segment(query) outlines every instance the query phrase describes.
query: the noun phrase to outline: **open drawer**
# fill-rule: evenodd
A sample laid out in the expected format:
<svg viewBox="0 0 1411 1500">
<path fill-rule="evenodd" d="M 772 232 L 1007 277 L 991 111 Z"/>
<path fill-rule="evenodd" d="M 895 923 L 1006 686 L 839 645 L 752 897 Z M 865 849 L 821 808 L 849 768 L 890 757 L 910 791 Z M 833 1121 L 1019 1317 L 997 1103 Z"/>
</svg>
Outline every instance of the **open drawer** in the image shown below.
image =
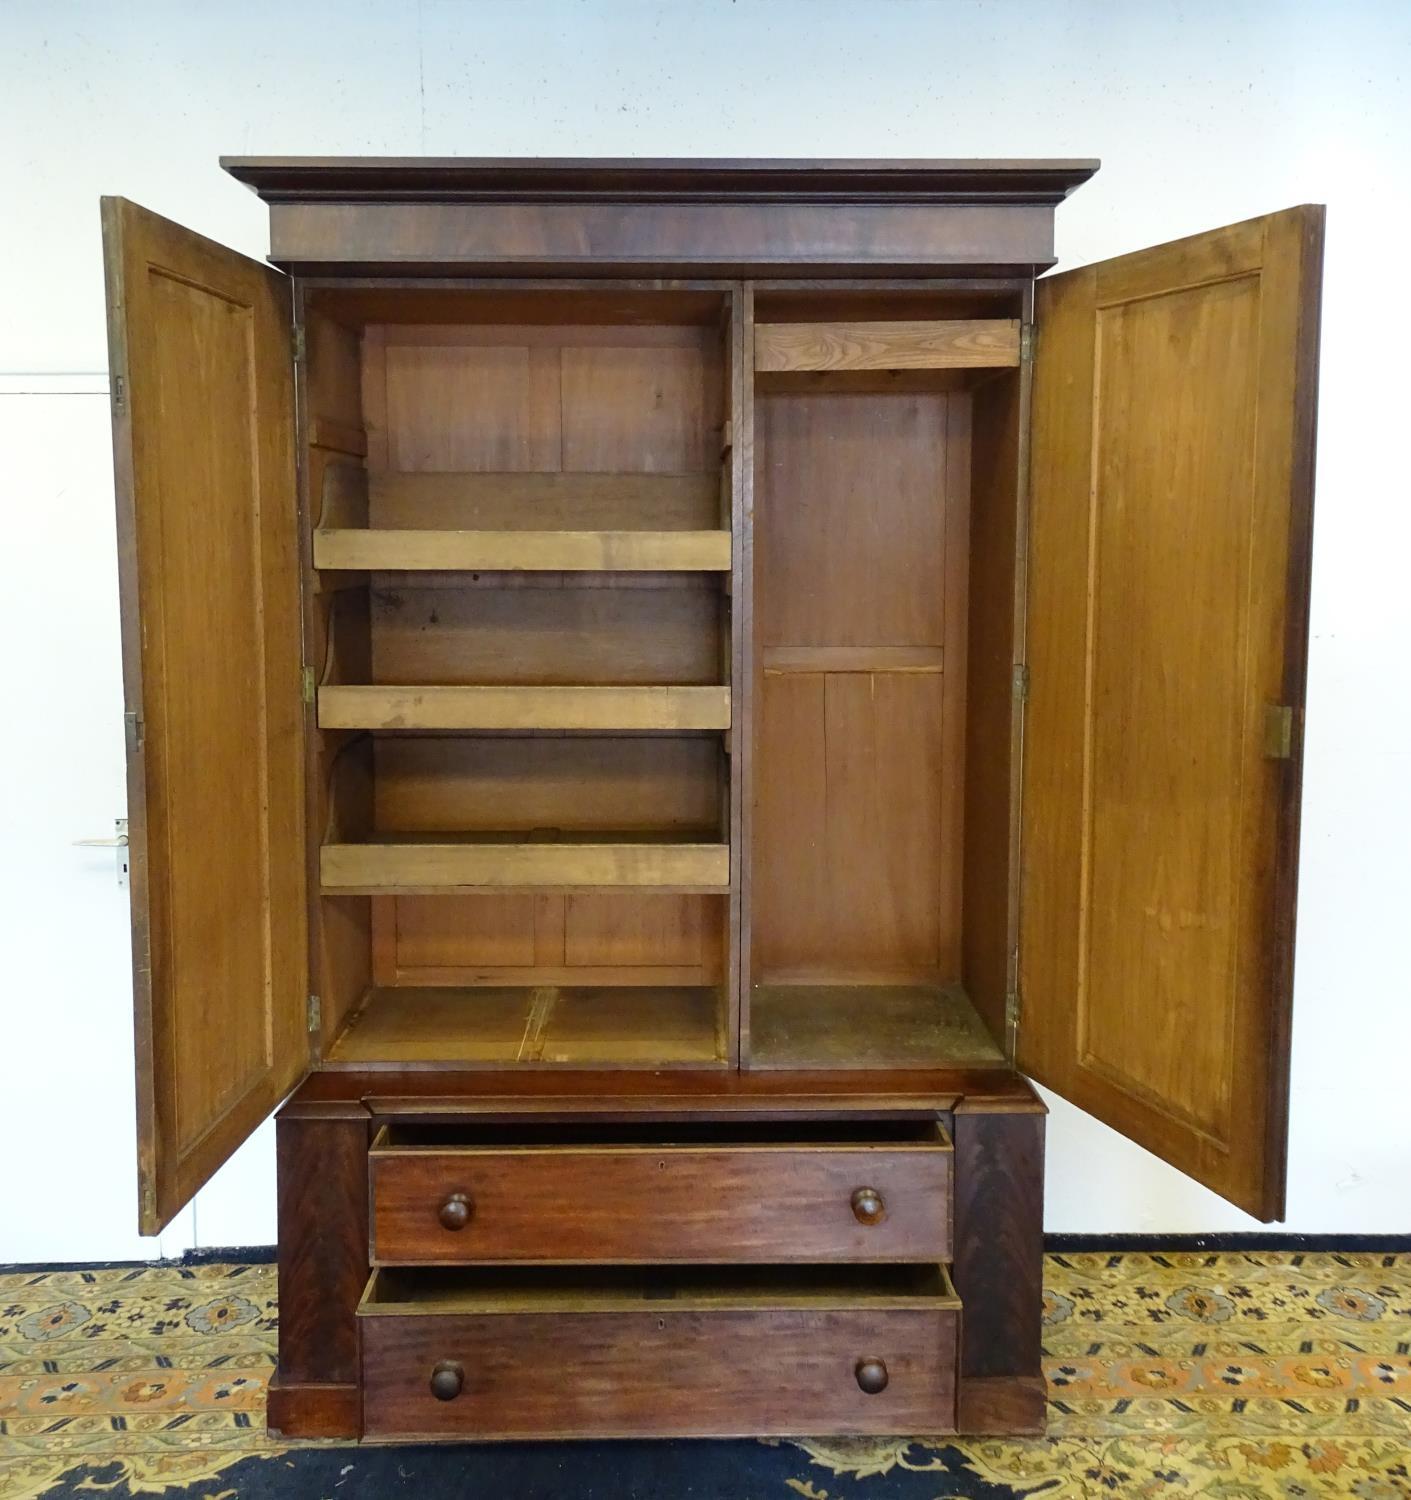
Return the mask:
<svg viewBox="0 0 1411 1500">
<path fill-rule="evenodd" d="M 760 1267 L 705 1272 L 685 1269 L 374 1271 L 359 1308 L 365 1437 L 382 1439 L 932 1433 L 953 1431 L 961 1306 L 942 1266 Z"/>
<path fill-rule="evenodd" d="M 600 1263 L 941 1262 L 951 1259 L 953 1149 L 935 1119 L 897 1122 L 785 1123 L 758 1122 L 499 1127 L 394 1125 L 382 1128 L 371 1149 L 371 1259 L 381 1265 L 517 1262 Z"/>
</svg>

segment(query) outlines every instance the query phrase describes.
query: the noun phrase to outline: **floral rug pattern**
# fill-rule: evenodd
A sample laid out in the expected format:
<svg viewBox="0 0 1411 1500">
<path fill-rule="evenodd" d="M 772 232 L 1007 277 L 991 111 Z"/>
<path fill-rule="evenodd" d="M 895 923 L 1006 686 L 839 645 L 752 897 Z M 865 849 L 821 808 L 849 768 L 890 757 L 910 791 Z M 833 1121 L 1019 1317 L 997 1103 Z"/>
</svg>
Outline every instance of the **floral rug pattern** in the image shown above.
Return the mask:
<svg viewBox="0 0 1411 1500">
<path fill-rule="evenodd" d="M 590 1444 L 381 1449 L 271 1442 L 264 1431 L 264 1389 L 273 1366 L 277 1313 L 275 1270 L 269 1264 L 0 1273 L 0 1496 L 7 1500 L 153 1495 L 224 1500 L 253 1496 L 509 1495 L 523 1497 L 727 1496 L 814 1500 L 1064 1497 L 1212 1497 L 1216 1500 L 1411 1500 L 1411 1254 L 1289 1252 L 1064 1253 L 1047 1257 L 1045 1363 L 1051 1405 L 1048 1435 L 1036 1440 L 925 1438 L 694 1444 Z"/>
</svg>

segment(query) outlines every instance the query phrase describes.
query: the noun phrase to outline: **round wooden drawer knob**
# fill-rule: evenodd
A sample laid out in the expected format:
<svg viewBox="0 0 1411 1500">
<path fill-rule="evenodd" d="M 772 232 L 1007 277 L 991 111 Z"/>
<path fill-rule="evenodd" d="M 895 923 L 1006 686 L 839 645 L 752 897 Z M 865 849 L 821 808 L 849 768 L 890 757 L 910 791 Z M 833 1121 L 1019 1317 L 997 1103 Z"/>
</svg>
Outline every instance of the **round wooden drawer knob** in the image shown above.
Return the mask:
<svg viewBox="0 0 1411 1500">
<path fill-rule="evenodd" d="M 860 1389 L 865 1393 L 871 1395 L 880 1393 L 887 1387 L 889 1378 L 885 1363 L 879 1358 L 864 1358 L 855 1365 L 855 1375 Z"/>
<path fill-rule="evenodd" d="M 855 1218 L 864 1225 L 872 1225 L 880 1222 L 885 1215 L 885 1203 L 881 1194 L 871 1187 L 860 1187 L 852 1194 L 851 1205 Z"/>
<path fill-rule="evenodd" d="M 463 1230 L 471 1218 L 471 1209 L 468 1197 L 465 1193 L 452 1193 L 439 1209 L 438 1218 L 443 1228 L 452 1231 Z"/>
<path fill-rule="evenodd" d="M 433 1396 L 440 1401 L 451 1401 L 461 1394 L 464 1382 L 464 1368 L 456 1361 L 444 1360 L 437 1363 L 433 1368 L 430 1380 L 430 1389 Z"/>
</svg>

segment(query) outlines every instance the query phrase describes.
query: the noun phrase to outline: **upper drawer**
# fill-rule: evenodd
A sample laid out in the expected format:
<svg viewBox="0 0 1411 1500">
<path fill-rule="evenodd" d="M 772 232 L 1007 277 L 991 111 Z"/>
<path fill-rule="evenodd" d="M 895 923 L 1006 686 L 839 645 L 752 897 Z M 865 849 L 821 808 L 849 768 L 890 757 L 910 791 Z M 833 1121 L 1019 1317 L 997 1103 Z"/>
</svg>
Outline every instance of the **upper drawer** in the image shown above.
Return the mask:
<svg viewBox="0 0 1411 1500">
<path fill-rule="evenodd" d="M 935 1262 L 951 1259 L 952 1147 L 944 1131 L 933 1122 L 829 1125 L 707 1124 L 515 1128 L 393 1126 L 381 1129 L 370 1152 L 373 1264 L 461 1264 L 473 1261 L 589 1263 L 902 1261 Z"/>
</svg>

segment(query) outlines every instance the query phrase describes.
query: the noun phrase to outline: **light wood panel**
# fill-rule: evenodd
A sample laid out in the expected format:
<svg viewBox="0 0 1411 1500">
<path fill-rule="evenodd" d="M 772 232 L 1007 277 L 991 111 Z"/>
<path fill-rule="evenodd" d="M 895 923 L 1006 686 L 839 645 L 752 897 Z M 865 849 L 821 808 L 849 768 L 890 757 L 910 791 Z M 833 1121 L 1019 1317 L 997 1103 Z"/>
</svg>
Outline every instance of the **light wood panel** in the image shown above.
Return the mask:
<svg viewBox="0 0 1411 1500">
<path fill-rule="evenodd" d="M 561 1066 L 608 1067 L 711 1066 L 719 1062 L 720 998 L 714 987 L 660 986 L 631 989 L 541 984 L 469 989 L 403 987 L 374 990 L 328 1056 L 332 1067 Z"/>
<path fill-rule="evenodd" d="M 112 375 L 129 796 L 141 1230 L 158 1232 L 293 1086 L 307 1067 L 307 956 L 298 554 L 288 287 L 283 277 L 121 199 L 102 201 Z"/>
<path fill-rule="evenodd" d="M 1003 368 L 1019 365 L 1019 321 L 997 320 L 758 323 L 755 329 L 755 368 L 761 372 L 848 371 Z"/>
<path fill-rule="evenodd" d="M 640 730 L 710 730 L 730 727 L 728 687 L 652 687 L 628 688 L 548 686 L 526 687 L 388 687 L 360 686 L 323 686 L 318 693 L 319 721 L 326 728 L 481 730 L 485 729 Z"/>
<path fill-rule="evenodd" d="M 597 888 L 656 888 L 675 891 L 727 890 L 729 885 L 729 846 L 704 840 L 652 838 L 640 833 L 616 839 L 606 835 L 573 839 L 562 833 L 544 841 L 497 834 L 466 834 L 455 840 L 444 834 L 420 841 L 396 840 L 392 835 L 366 844 L 324 844 L 321 855 L 322 884 L 325 892 L 390 893 L 421 893 L 533 887 L 566 891 Z"/>
<path fill-rule="evenodd" d="M 906 395 L 770 395 L 757 402 L 755 485 L 757 665 L 751 886 L 752 988 L 785 976 L 840 981 L 937 982 L 958 977 L 960 924 L 969 404 L 967 396 Z"/>
<path fill-rule="evenodd" d="M 940 673 L 944 665 L 944 650 L 940 647 L 887 646 L 861 647 L 796 646 L 792 647 L 766 647 L 762 653 L 765 676 L 783 675 L 790 673 Z"/>
<path fill-rule="evenodd" d="M 713 473 L 405 473 L 377 471 L 370 476 L 369 509 L 374 527 L 409 530 L 494 530 L 697 531 L 713 529 L 718 523 L 718 481 Z"/>
<path fill-rule="evenodd" d="M 756 401 L 755 529 L 757 634 L 762 646 L 944 646 L 945 623 L 943 588 L 947 395 L 769 395 Z"/>
<path fill-rule="evenodd" d="M 724 978 L 725 913 L 719 897 L 663 895 L 654 891 L 645 894 L 565 895 L 541 892 L 486 895 L 379 898 L 377 904 L 388 908 L 391 930 L 377 979 L 380 984 L 472 986 L 516 984 L 651 986 L 716 984 Z"/>
<path fill-rule="evenodd" d="M 584 574 L 585 583 L 569 586 L 553 576 L 527 575 L 521 587 L 487 583 L 428 588 L 379 587 L 373 591 L 373 663 L 376 682 L 404 686 L 437 685 L 719 685 L 722 620 L 718 587 L 698 579 L 686 586 L 628 587 L 617 581 Z"/>
<path fill-rule="evenodd" d="M 314 562 L 320 569 L 430 571 L 468 570 L 503 571 L 729 571 L 731 541 L 728 531 L 462 531 L 321 529 L 314 535 Z"/>
<path fill-rule="evenodd" d="M 752 996 L 752 1065 L 761 1068 L 795 1069 L 870 1068 L 932 1068 L 1004 1066 L 1003 1054 L 960 986 L 885 984 L 834 985 L 797 983 L 759 986 Z"/>
<path fill-rule="evenodd" d="M 606 829 L 696 830 L 717 825 L 722 757 L 716 735 L 501 735 L 488 736 L 420 735 L 379 737 L 376 746 L 375 825 L 383 831 L 403 830 L 424 833 L 558 828 L 583 832 Z"/>
<path fill-rule="evenodd" d="M 1034 488 L 1030 613 L 1031 690 L 1025 743 L 1021 1062 L 1047 1084 L 1248 1210 L 1268 1219 L 1282 1212 L 1298 760 L 1267 760 L 1262 729 L 1268 704 L 1290 703 L 1300 732 L 1322 210 L 1305 207 L 1041 282 L 1033 464 Z"/>
</svg>

